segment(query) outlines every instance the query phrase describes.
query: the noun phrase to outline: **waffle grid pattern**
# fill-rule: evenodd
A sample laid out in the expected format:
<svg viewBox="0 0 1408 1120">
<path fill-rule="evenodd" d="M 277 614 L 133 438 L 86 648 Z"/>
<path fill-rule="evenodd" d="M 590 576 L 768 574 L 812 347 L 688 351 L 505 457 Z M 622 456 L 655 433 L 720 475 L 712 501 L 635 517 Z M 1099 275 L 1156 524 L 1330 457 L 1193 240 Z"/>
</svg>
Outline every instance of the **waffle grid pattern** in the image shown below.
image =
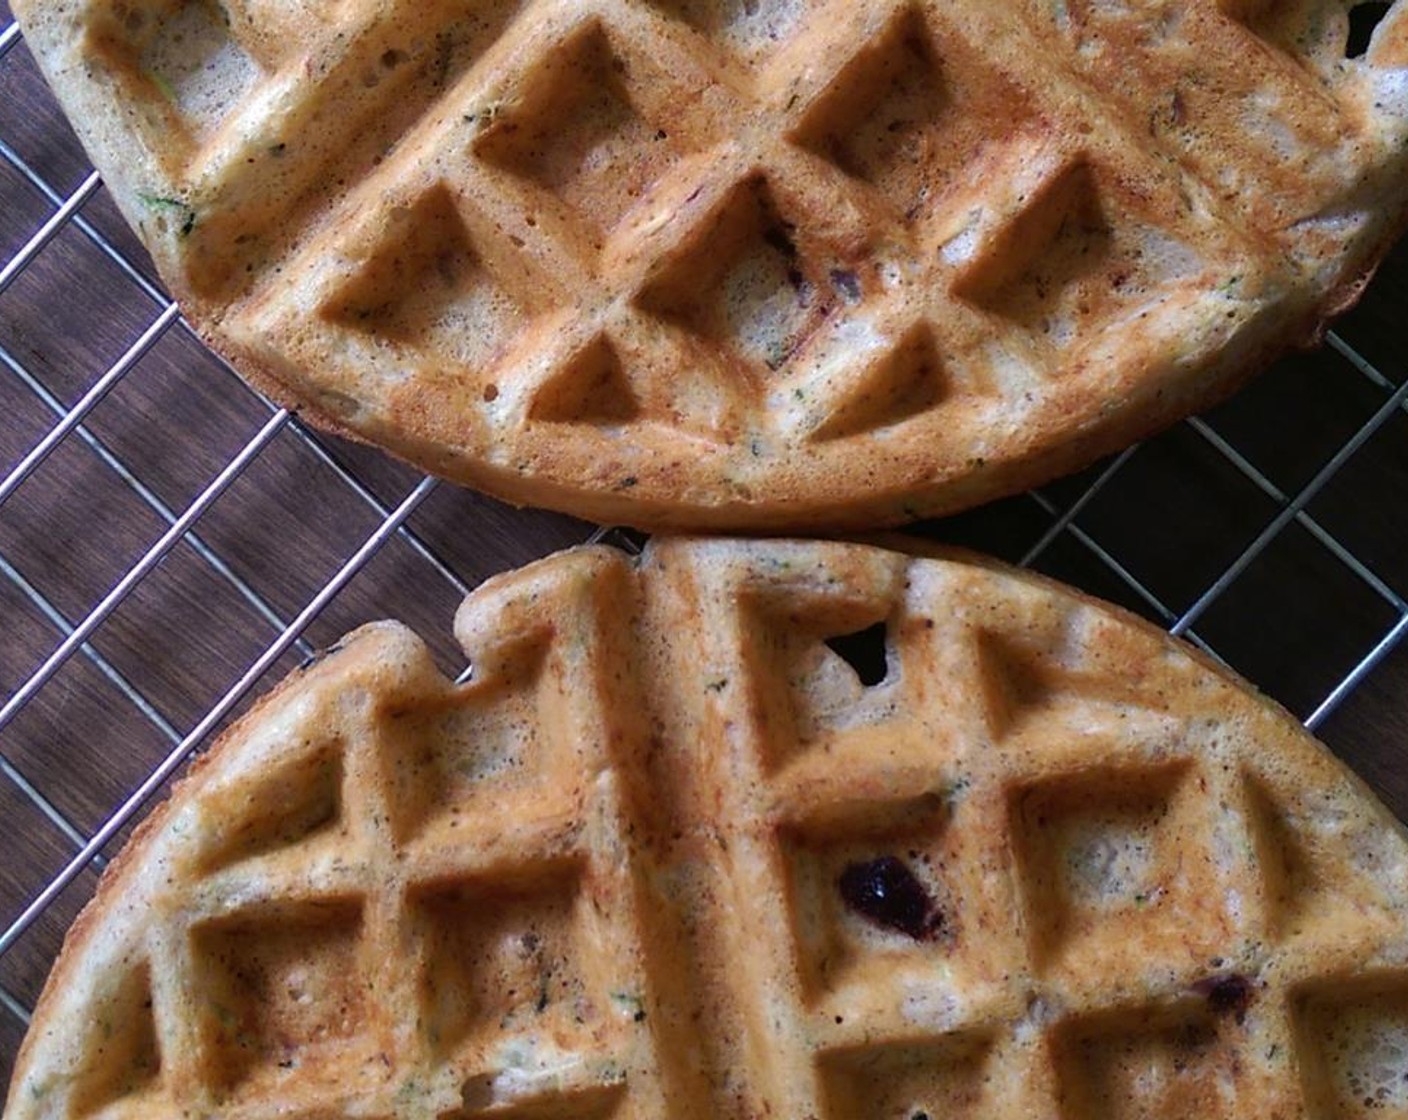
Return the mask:
<svg viewBox="0 0 1408 1120">
<path fill-rule="evenodd" d="M 1182 211 L 1152 156 L 1124 177 L 1149 193 L 1120 197 L 1097 149 L 1045 150 L 1018 128 L 1009 148 L 991 156 L 994 177 L 1032 202 L 996 229 L 912 229 L 925 187 L 899 173 L 918 113 L 933 112 L 931 87 L 1009 90 L 1015 116 L 1055 116 L 1060 103 L 1091 107 L 1055 67 L 1027 77 L 1029 86 L 1046 90 L 1050 104 L 1036 111 L 1010 77 L 986 74 L 976 51 L 948 28 L 938 47 L 925 16 L 909 3 L 867 5 L 859 24 L 847 4 L 816 14 L 827 41 L 808 39 L 805 58 L 789 58 L 784 37 L 760 90 L 750 93 L 714 76 L 725 67 L 715 46 L 673 36 L 666 16 L 571 4 L 545 17 L 542 53 L 517 62 L 510 78 L 466 79 L 401 142 L 393 171 L 373 176 L 351 204 L 376 234 L 319 239 L 297 256 L 286 278 L 311 291 L 320 348 L 355 363 L 369 344 L 353 334 L 360 324 L 374 348 L 443 316 L 444 307 L 397 308 L 393 291 L 428 287 L 386 263 L 408 257 L 445 272 L 444 253 L 418 253 L 370 200 L 402 206 L 438 247 L 450 241 L 474 277 L 454 298 L 512 307 L 521 333 L 560 339 L 534 385 L 499 384 L 491 367 L 481 392 L 502 411 L 581 421 L 558 405 L 575 401 L 600 422 L 620 424 L 654 388 L 622 369 L 695 369 L 712 390 L 702 396 L 705 414 L 750 425 L 748 399 L 800 403 L 789 426 L 833 439 L 900 418 L 894 410 L 855 415 L 858 401 L 929 409 L 954 388 L 912 383 L 926 365 L 937 375 L 937 354 L 968 355 L 987 345 L 1039 368 L 1058 319 L 1077 320 L 1074 304 L 1093 300 L 1077 281 L 1091 254 L 1124 253 L 1131 301 L 1100 309 L 1117 320 L 1164 277 L 1138 274 L 1137 246 L 1118 246 L 1120 229 L 1141 223 L 1166 244 L 1205 245 L 1203 274 L 1257 289 L 1257 268 L 1231 228 Z M 930 302 L 916 305 L 912 290 L 896 296 L 845 270 L 854 246 L 870 239 L 883 244 L 936 243 L 941 259 L 956 259 L 959 240 L 978 247 L 943 284 L 921 285 Z M 832 385 L 824 368 L 798 373 L 791 360 L 815 332 L 855 332 L 841 317 L 826 325 L 838 301 L 900 343 L 899 352 L 875 353 L 859 384 Z M 721 282 L 743 268 L 766 274 L 756 309 L 702 306 L 694 293 L 702 276 Z M 832 100 L 900 123 L 884 140 L 834 145 Z M 604 105 L 549 94 L 556 84 L 598 74 L 625 74 Z M 1139 150 L 1141 141 L 1112 115 L 1091 130 L 1063 120 L 1046 130 L 1063 135 L 1092 131 L 1119 151 Z M 245 130 L 239 145 L 219 152 L 220 166 L 240 170 L 275 138 Z M 255 314 L 251 334 L 288 338 L 302 307 Z M 498 355 L 512 365 L 517 335 L 506 335 L 460 357 L 474 370 Z M 656 169 L 651 198 L 622 225 L 633 192 L 626 168 Z M 791 302 L 794 289 L 805 298 L 763 337 L 749 326 L 756 313 Z M 673 225 L 662 245 L 657 215 L 684 198 L 695 220 Z M 328 259 L 366 262 L 349 283 L 325 268 Z M 961 397 L 988 397 L 990 373 L 975 373 Z M 711 368 L 704 351 L 712 343 L 742 360 Z M 473 247 L 496 224 L 513 231 L 498 247 Z M 606 368 L 620 382 L 614 410 L 599 390 Z M 719 421 L 689 418 L 685 426 L 708 438 Z M 1014 265 L 1010 246 L 1020 230 L 1033 236 Z M 1044 255 L 1055 259 L 1051 274 L 1024 278 Z M 622 364 L 618 337 L 646 349 Z M 598 145 L 611 154 L 599 166 L 578 156 Z M 658 158 L 674 132 L 690 146 Z M 1016 328 L 999 334 L 978 305 Z M 359 41 L 365 33 L 336 29 L 335 42 Z M 324 89 L 301 90 L 311 104 L 325 100 Z M 658 418 L 666 402 L 651 402 L 639 410 Z M 644 266 L 602 269 L 597 258 Z M 1057 243 L 1071 212 L 1068 252 Z M 849 90 L 879 90 L 868 105 Z M 1098 347 L 1098 330 L 1086 324 L 1087 346 Z M 722 133 L 722 122 L 745 122 L 751 127 Z M 877 212 L 888 220 L 878 231 L 867 226 Z M 495 112 L 500 101 L 523 106 L 516 112 Z M 1076 369 L 1084 356 L 1072 353 L 1061 360 Z M 942 111 L 963 120 L 961 103 Z M 622 36 L 612 24 L 631 18 Z"/>
<path fill-rule="evenodd" d="M 0 935 L 0 951 L 11 951 L 68 886 L 89 867 L 102 868 L 105 848 L 285 652 L 314 653 L 301 633 L 392 540 L 408 544 L 458 594 L 470 580 L 425 545 L 412 525 L 417 510 L 436 487 L 427 479 L 388 504 L 345 466 L 336 449 L 285 412 L 268 405 L 269 421 L 188 509 L 168 506 L 90 431 L 91 415 L 165 336 L 188 334 L 177 308 L 85 210 L 103 193 L 97 174 L 86 174 L 73 189 L 58 187 L 35 170 L 5 135 L 15 124 L 0 110 L 0 156 L 8 170 L 46 201 L 50 212 L 0 268 L 0 297 L 67 230 L 80 237 L 119 269 L 132 290 L 149 302 L 147 328 L 90 382 L 90 391 L 74 405 L 62 401 L 27 367 L 25 356 L 7 347 L 0 354 L 6 373 L 51 415 L 54 426 L 34 441 L 31 455 L 0 483 L 0 501 L 9 501 L 58 448 L 80 444 L 91 448 L 114 478 L 137 494 L 170 529 L 103 601 L 75 614 L 63 610 L 10 561 L 0 555 L 0 573 L 53 626 L 54 659 L 28 679 L 15 683 L 0 719 L 6 724 L 46 688 L 71 657 L 91 664 L 111 686 L 114 705 L 131 706 L 169 756 L 93 830 L 76 823 L 9 758 L 0 758 L 0 771 L 11 793 L 29 805 L 72 844 L 72 860 Z M 1309 482 L 1297 489 L 1282 489 L 1205 421 L 1190 421 L 1192 431 L 1277 505 L 1277 515 L 1259 528 L 1251 543 L 1207 587 L 1190 609 L 1172 608 L 1081 523 L 1081 516 L 1137 454 L 1133 450 L 1110 463 L 1070 498 L 1039 491 L 1026 498 L 1051 519 L 1041 537 L 1017 559 L 1038 565 L 1054 543 L 1072 539 L 1132 590 L 1166 626 L 1208 649 L 1197 624 L 1249 567 L 1292 528 L 1305 529 L 1395 616 L 1343 677 L 1306 713 L 1309 726 L 1320 726 L 1394 651 L 1408 632 L 1408 601 L 1309 512 L 1312 503 L 1363 447 L 1405 410 L 1408 390 L 1381 371 L 1347 339 L 1331 333 L 1329 343 L 1381 397 L 1381 405 Z M 336 469 L 343 484 L 374 513 L 379 526 L 308 603 L 297 612 L 282 611 L 246 582 L 200 537 L 199 519 L 233 481 L 256 465 L 280 432 L 286 432 Z M 276 627 L 277 637 L 194 725 L 177 727 L 146 694 L 150 682 L 127 678 L 89 640 L 176 544 L 190 545 L 205 564 Z M 22 36 L 8 21 L 0 32 L 0 66 L 15 68 Z M 18 1024 L 28 1021 L 26 1001 L 0 989 L 0 1008 Z M 229 392 L 246 392 L 231 374 Z"/>
<path fill-rule="evenodd" d="M 740 916 L 725 958 L 748 1023 L 806 1024 L 769 1034 L 757 1047 L 792 1077 L 762 1088 L 759 1109 L 824 1117 L 941 1115 L 992 1116 L 1358 1115 L 1348 1084 L 1370 1082 L 1314 1031 L 1327 997 L 1347 1021 L 1397 1028 L 1392 995 L 1371 1008 L 1353 992 L 1402 987 L 1393 966 L 1345 979 L 1401 952 L 1355 866 L 1316 866 L 1312 880 L 1344 891 L 1300 894 L 1310 875 L 1294 867 L 1308 841 L 1287 816 L 1295 794 L 1258 773 L 1257 748 L 1199 751 L 1189 714 L 1138 706 L 1142 698 L 1175 695 L 1183 666 L 1161 665 L 1128 634 L 1067 604 L 1049 614 L 1016 587 L 918 562 L 870 563 L 782 548 L 747 569 L 701 547 L 689 563 L 677 553 L 646 576 L 699 584 L 681 597 L 739 617 L 718 624 L 699 662 L 719 712 L 699 720 L 722 792 L 710 802 L 738 808 L 720 822 L 733 868 L 767 867 L 774 878 L 716 890 Z M 934 946 L 875 928 L 843 906 L 836 889 L 846 867 L 895 853 L 920 872 L 946 919 L 939 977 Z M 827 640 L 883 623 L 886 635 L 886 675 L 868 689 L 846 675 Z M 1265 978 L 1243 1004 L 1218 1003 L 1219 983 L 1243 974 Z M 1206 699 L 1231 719 L 1239 704 L 1221 692 Z M 1343 906 L 1364 919 L 1327 933 Z M 766 904 L 779 896 L 791 901 L 784 921 Z M 913 716 L 922 704 L 945 714 L 941 722 Z"/>
<path fill-rule="evenodd" d="M 1403 838 L 1345 802 L 1323 764 L 1304 766 L 1310 744 L 1197 666 L 1100 611 L 993 574 L 846 546 L 656 545 L 636 575 L 619 554 L 576 552 L 504 580 L 469 601 L 457 629 L 481 674 L 462 687 L 436 675 L 409 636 L 362 635 L 369 651 L 307 700 L 215 761 L 179 814 L 167 816 L 124 881 L 172 921 L 110 920 L 80 983 L 119 990 L 116 1004 L 71 994 L 92 1029 L 150 1007 L 150 1057 L 103 1062 L 79 1079 L 77 1114 L 175 1116 L 194 1104 L 244 1118 L 284 1115 L 293 1092 L 313 1116 L 379 1110 L 460 1120 L 481 1117 L 803 1114 L 833 1120 L 865 1116 L 1351 1116 L 1406 1104 L 1395 1032 L 1403 1029 L 1403 891 L 1378 875 L 1408 858 Z M 888 855 L 915 869 L 939 916 L 924 928 L 897 931 L 860 916 L 836 891 L 846 869 Z M 882 624 L 885 675 L 867 686 L 829 642 Z M 671 642 L 677 661 L 651 683 L 632 679 L 631 645 L 654 651 L 702 606 L 701 642 Z M 190 904 L 167 907 L 155 882 L 161 862 Z M 1347 1056 L 1334 1045 L 1347 1030 L 1379 1044 Z M 489 830 L 476 798 L 506 809 Z M 622 701 L 649 689 L 644 719 Z M 695 1044 L 670 1045 L 683 1020 Z M 640 619 L 628 636 L 607 618 Z"/>
<path fill-rule="evenodd" d="M 581 666 L 616 657 L 579 580 L 543 589 L 558 625 L 579 630 L 580 658 L 528 633 L 491 668 L 483 657 L 473 683 L 453 687 L 422 657 L 389 686 L 374 671 L 357 682 L 373 699 L 363 710 L 322 722 L 343 696 L 301 713 L 302 745 L 252 772 L 238 763 L 207 787 L 190 812 L 192 877 L 199 883 L 192 902 L 142 938 L 132 981 L 93 1021 L 133 1021 L 133 1036 L 152 1039 L 147 1059 L 100 1065 L 84 1079 L 74 1105 L 84 1114 L 116 1105 L 132 1116 L 182 1116 L 193 1104 L 240 1117 L 287 1115 L 288 1086 L 313 1076 L 312 1114 L 329 1115 L 389 1097 L 402 1110 L 417 1096 L 464 1103 L 438 1116 L 478 1116 L 491 1096 L 530 1084 L 521 1116 L 613 1116 L 627 1094 L 650 1110 L 655 1065 L 634 1052 L 647 1048 L 633 924 L 630 867 L 620 859 L 632 812 L 619 786 L 596 778 L 626 761 L 607 757 L 606 707 Z M 484 798 L 522 805 L 511 821 L 489 824 Z M 380 651 L 393 658 L 406 651 L 383 639 Z"/>
<path fill-rule="evenodd" d="M 513 499 L 580 511 L 662 525 L 857 527 L 952 510 L 993 479 L 1035 478 L 1051 444 L 1123 444 L 1226 372 L 1302 332 L 1370 231 L 1340 195 L 1392 181 L 1392 85 L 1376 67 L 1394 61 L 1402 13 L 1390 11 L 1367 64 L 1333 64 L 1276 39 L 1287 20 L 1212 0 L 1195 3 L 1178 30 L 1194 45 L 1172 57 L 1097 5 L 956 13 L 915 2 L 734 5 L 533 3 L 423 6 L 315 4 L 327 31 L 310 46 L 270 37 L 264 8 L 236 6 L 227 24 L 200 6 L 127 15 L 95 0 L 79 17 L 82 52 L 108 58 L 110 93 L 142 106 L 129 123 L 162 164 L 163 195 L 126 201 L 213 339 L 265 386 L 425 466 Z M 247 76 L 244 90 L 215 105 L 201 95 L 200 75 L 165 59 L 168 49 L 203 55 L 206 69 Z M 1146 63 L 1150 81 L 1171 85 L 1172 107 L 1147 120 Z M 1010 132 L 997 142 L 979 124 L 999 106 Z M 328 200 L 313 183 L 357 181 Z M 1185 74 L 1191 53 L 1206 59 L 1206 73 Z M 1110 62 L 1127 45 L 1141 65 Z"/>
</svg>

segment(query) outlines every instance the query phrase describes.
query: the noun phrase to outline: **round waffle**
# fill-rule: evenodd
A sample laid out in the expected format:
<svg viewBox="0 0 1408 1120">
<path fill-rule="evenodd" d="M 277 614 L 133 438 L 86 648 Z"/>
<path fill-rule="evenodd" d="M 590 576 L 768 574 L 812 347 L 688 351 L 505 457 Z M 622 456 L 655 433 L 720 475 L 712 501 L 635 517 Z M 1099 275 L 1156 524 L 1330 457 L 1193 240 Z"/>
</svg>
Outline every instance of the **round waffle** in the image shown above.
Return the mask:
<svg viewBox="0 0 1408 1120">
<path fill-rule="evenodd" d="M 1408 1110 L 1408 836 L 1366 788 L 1282 711 L 1144 623 L 1032 577 L 958 558 L 918 558 L 856 545 L 683 541 L 654 545 L 638 563 L 600 547 L 570 552 L 486 584 L 463 605 L 456 628 L 475 672 L 463 686 L 441 677 L 420 640 L 393 623 L 366 627 L 259 705 L 200 763 L 115 860 L 71 934 L 38 1007 L 9 1095 L 8 1119 L 177 1116 L 527 1120 L 788 1116 L 831 1120 L 1006 1117 L 1364 1117 Z"/>
<path fill-rule="evenodd" d="M 1408 192 L 1408 6 L 1324 0 L 1018 0 L 1005 4 L 908 0 L 167 0 L 13 0 L 28 42 L 121 206 L 199 331 L 260 388 L 319 423 L 376 443 L 431 471 L 510 499 L 609 522 L 661 527 L 776 529 L 881 525 L 956 510 L 1071 470 L 1211 401 L 1353 300 L 1403 219 Z"/>
</svg>

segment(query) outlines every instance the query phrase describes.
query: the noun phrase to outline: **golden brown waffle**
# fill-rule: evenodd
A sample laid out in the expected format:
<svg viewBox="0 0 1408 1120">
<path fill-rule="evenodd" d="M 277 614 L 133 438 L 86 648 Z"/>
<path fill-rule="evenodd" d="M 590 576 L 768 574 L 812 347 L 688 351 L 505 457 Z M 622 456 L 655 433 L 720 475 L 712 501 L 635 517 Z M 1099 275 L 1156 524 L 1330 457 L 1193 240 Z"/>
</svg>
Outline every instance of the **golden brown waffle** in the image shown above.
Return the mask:
<svg viewBox="0 0 1408 1120">
<path fill-rule="evenodd" d="M 575 550 L 486 584 L 462 607 L 456 629 L 475 670 L 468 685 L 448 683 L 415 637 L 392 623 L 365 628 L 259 706 L 201 762 L 114 863 L 71 935 L 39 1006 L 9 1097 L 8 1117 L 505 1119 L 814 1117 L 824 1120 L 1008 1117 L 1312 1118 L 1405 1115 L 1408 1092 L 1408 841 L 1371 793 L 1283 712 L 1142 622 L 1029 576 L 952 558 L 921 559 L 849 544 L 684 542 L 656 544 L 637 565 L 607 549 Z"/>
<path fill-rule="evenodd" d="M 1408 195 L 1408 1 L 1393 4 L 1367 48 L 1349 37 L 1349 0 L 967 0 L 222 0 L 13 0 L 28 41 L 124 211 L 201 333 L 260 387 L 326 426 L 376 442 L 420 466 L 518 502 L 552 506 L 608 523 L 768 530 L 889 524 L 964 507 L 1070 470 L 1207 403 L 1352 301 L 1403 219 Z"/>
</svg>

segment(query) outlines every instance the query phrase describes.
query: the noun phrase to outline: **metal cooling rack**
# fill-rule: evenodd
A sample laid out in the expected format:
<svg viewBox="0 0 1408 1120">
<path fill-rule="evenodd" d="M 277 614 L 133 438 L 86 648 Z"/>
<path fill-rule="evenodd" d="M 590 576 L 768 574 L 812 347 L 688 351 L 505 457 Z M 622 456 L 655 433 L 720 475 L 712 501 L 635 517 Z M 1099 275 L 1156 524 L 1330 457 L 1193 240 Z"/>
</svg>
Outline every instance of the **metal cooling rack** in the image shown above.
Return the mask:
<svg viewBox="0 0 1408 1120">
<path fill-rule="evenodd" d="M 80 370 L 82 391 L 67 398 L 34 369 L 31 353 L 0 329 L 0 383 L 45 419 L 13 462 L 0 461 L 0 531 L 16 521 L 15 507 L 28 497 L 63 504 L 65 487 L 41 485 L 61 457 L 79 449 L 92 469 L 126 492 L 155 529 L 146 546 L 103 590 L 88 589 L 82 610 L 65 605 L 0 542 L 0 590 L 47 629 L 47 655 L 15 680 L 0 679 L 0 797 L 16 807 L 0 827 L 7 848 L 41 830 L 53 832 L 47 858 L 22 856 L 0 908 L 0 1058 L 7 1069 L 66 921 L 91 890 L 93 876 L 149 801 L 258 688 L 315 650 L 310 631 L 393 548 L 418 572 L 413 589 L 395 581 L 376 613 L 397 614 L 401 602 L 422 601 L 431 582 L 456 600 L 504 558 L 478 563 L 442 541 L 478 534 L 487 518 L 509 537 L 524 537 L 527 556 L 606 534 L 560 518 L 513 512 L 429 479 L 392 471 L 393 487 L 372 458 L 317 434 L 222 370 L 211 375 L 220 392 L 256 410 L 253 432 L 183 504 L 173 502 L 98 431 L 98 419 L 122 406 L 118 392 L 165 344 L 193 339 L 177 308 L 149 276 L 149 266 L 115 226 L 97 173 L 81 174 L 76 186 L 58 185 L 11 140 L 21 127 L 19 101 L 0 89 L 0 211 L 14 214 L 24 203 L 39 214 L 0 266 L 0 307 L 64 238 L 108 263 L 121 278 L 123 306 L 140 308 L 142 327 L 103 368 Z M 1293 536 L 1319 559 L 1292 569 L 1324 572 L 1327 557 L 1338 575 L 1295 585 L 1290 602 L 1336 596 L 1336 579 L 1347 579 L 1372 602 L 1352 653 L 1316 692 L 1293 696 L 1250 674 L 1317 730 L 1362 687 L 1408 635 L 1408 568 L 1389 573 L 1350 547 L 1358 522 L 1320 516 L 1318 499 L 1355 474 L 1363 451 L 1408 414 L 1408 380 L 1403 369 L 1381 369 L 1355 345 L 1349 331 L 1330 335 L 1320 363 L 1340 363 L 1335 382 L 1364 403 L 1342 437 L 1290 486 L 1218 423 L 1195 418 L 1146 448 L 1134 448 L 1077 478 L 925 530 L 930 535 L 980 546 L 1122 601 L 1236 668 L 1251 671 L 1220 636 L 1238 629 L 1209 620 Z M 206 519 L 280 447 L 291 444 L 367 515 L 364 530 L 298 607 L 274 600 L 246 559 L 206 536 Z M 178 551 L 265 633 L 251 648 L 249 630 L 212 613 L 200 641 L 231 646 L 230 660 L 243 665 L 192 718 L 180 718 L 153 691 L 163 670 L 113 654 L 106 633 Z M 1170 466 L 1152 449 L 1173 441 L 1223 481 L 1191 498 L 1192 516 L 1212 517 L 1229 506 L 1250 512 L 1229 529 L 1237 543 L 1193 591 L 1172 595 L 1102 527 L 1158 513 L 1159 493 L 1189 460 L 1175 455 Z M 66 722 L 67 674 L 82 666 L 136 746 L 115 741 L 104 748 L 140 759 L 139 774 L 92 824 L 66 807 L 53 777 L 35 777 L 35 750 L 18 748 L 15 727 L 27 712 L 41 712 L 39 736 L 56 756 L 94 732 L 79 713 Z M 0 75 L 31 64 L 0 0 Z M 1208 559 L 1193 539 L 1187 556 L 1171 556 L 1165 570 L 1196 569 Z M 185 659 L 191 634 L 164 634 L 174 661 Z M 1362 522 L 1392 512 L 1363 499 L 1354 505 Z M 53 140 L 71 161 L 83 159 L 67 130 Z M 1254 598 L 1247 626 L 1263 627 L 1269 616 Z M 29 508 L 26 524 L 46 524 L 50 510 Z M 445 505 L 437 521 L 426 513 L 433 497 Z M 1392 460 L 1408 479 L 1408 450 Z M 1335 744 L 1354 763 L 1356 746 Z M 286 562 L 271 554 L 263 572 Z M 1354 481 L 1356 493 L 1377 483 Z"/>
</svg>

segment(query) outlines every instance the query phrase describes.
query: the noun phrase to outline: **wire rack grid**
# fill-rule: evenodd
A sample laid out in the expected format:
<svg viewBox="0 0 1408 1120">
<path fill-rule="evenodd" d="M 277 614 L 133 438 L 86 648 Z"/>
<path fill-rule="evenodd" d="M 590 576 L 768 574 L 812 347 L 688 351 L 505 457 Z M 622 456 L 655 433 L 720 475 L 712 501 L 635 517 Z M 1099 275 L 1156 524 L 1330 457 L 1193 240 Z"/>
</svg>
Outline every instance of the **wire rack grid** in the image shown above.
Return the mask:
<svg viewBox="0 0 1408 1120">
<path fill-rule="evenodd" d="M 0 410 L 0 609 L 7 638 L 0 656 L 0 816 L 10 857 L 0 872 L 0 1063 L 5 1078 L 61 935 L 136 819 L 188 760 L 262 688 L 353 623 L 389 614 L 420 622 L 449 670 L 463 670 L 441 634 L 456 600 L 489 574 L 566 545 L 608 537 L 631 549 L 638 540 L 556 516 L 509 510 L 317 433 L 255 393 L 202 348 L 163 290 L 40 84 L 18 29 L 0 0 Z M 1395 779 L 1394 750 L 1408 744 L 1399 701 L 1407 697 L 1408 569 L 1393 505 L 1408 489 L 1408 358 L 1392 322 L 1408 264 L 1401 252 L 1364 304 L 1315 355 L 1292 359 L 1228 406 L 1049 488 L 919 530 L 930 537 L 982 548 L 1119 601 L 1237 668 L 1293 710 L 1374 783 L 1403 817 L 1408 793 Z"/>
</svg>

